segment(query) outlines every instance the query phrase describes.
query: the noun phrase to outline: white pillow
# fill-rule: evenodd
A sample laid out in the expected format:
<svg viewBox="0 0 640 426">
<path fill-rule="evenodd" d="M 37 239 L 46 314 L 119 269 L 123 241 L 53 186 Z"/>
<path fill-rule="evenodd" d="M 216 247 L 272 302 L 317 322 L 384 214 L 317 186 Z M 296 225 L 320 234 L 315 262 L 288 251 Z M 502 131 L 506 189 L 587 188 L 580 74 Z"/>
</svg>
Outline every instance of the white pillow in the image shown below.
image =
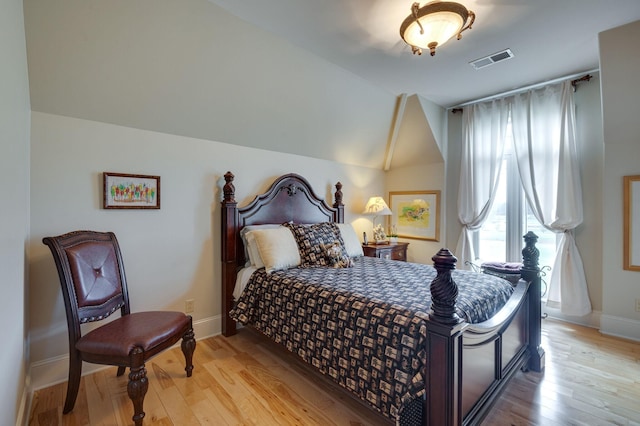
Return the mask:
<svg viewBox="0 0 640 426">
<path fill-rule="evenodd" d="M 296 241 L 291 231 L 285 227 L 277 227 L 279 228 L 254 230 L 250 232 L 255 240 L 260 257 L 268 274 L 274 271 L 287 269 L 300 265 L 301 261 Z"/>
<path fill-rule="evenodd" d="M 342 224 L 338 223 L 337 225 L 340 231 L 344 244 L 347 255 L 352 258 L 364 256 L 362 246 L 353 226 L 350 224 Z"/>
<path fill-rule="evenodd" d="M 245 236 L 246 247 L 248 254 L 248 258 L 250 265 L 256 268 L 261 268 L 265 266 L 258 249 L 256 241 L 253 232 L 247 232 Z"/>
</svg>

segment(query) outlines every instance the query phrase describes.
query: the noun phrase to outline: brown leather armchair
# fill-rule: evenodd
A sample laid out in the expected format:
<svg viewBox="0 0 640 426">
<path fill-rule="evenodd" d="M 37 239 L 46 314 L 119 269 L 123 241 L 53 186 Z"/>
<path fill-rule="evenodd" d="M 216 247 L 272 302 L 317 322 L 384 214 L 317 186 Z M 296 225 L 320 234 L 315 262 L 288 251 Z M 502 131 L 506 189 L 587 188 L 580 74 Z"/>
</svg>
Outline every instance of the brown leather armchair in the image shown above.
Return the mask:
<svg viewBox="0 0 640 426">
<path fill-rule="evenodd" d="M 180 312 L 159 311 L 130 313 L 128 291 L 120 249 L 115 235 L 111 232 L 75 231 L 60 236 L 43 238 L 43 243 L 49 247 L 53 255 L 58 272 L 65 304 L 68 327 L 69 345 L 69 376 L 66 399 L 63 413 L 68 413 L 73 409 L 80 385 L 82 361 L 93 363 L 118 366 L 117 375 L 122 376 L 126 367 L 130 368 L 127 392 L 135 407 L 133 419 L 136 426 L 141 425 L 144 417 L 143 404 L 148 385 L 145 362 L 182 339 L 181 348 L 185 356 L 187 377 L 191 377 L 193 368 L 192 359 L 196 344 L 192 326 L 192 317 Z M 121 317 L 105 324 L 85 334 L 81 334 L 81 324 L 105 319 L 117 310 L 121 311 Z"/>
</svg>

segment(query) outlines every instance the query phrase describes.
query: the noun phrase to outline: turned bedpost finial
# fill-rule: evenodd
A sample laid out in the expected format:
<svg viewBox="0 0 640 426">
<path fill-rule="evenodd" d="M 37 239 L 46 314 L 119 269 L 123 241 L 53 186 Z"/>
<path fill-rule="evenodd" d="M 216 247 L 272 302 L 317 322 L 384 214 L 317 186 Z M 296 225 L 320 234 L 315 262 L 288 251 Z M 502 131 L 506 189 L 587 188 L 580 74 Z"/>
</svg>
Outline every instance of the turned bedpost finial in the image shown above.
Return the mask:
<svg viewBox="0 0 640 426">
<path fill-rule="evenodd" d="M 541 345 L 541 300 L 542 296 L 540 271 L 539 266 L 539 251 L 535 245 L 538 239 L 538 235 L 530 231 L 523 237 L 525 241 L 525 246 L 522 251 L 523 261 L 523 265 L 521 271 L 521 277 L 530 283 L 529 290 L 529 328 L 528 332 L 529 338 L 529 349 L 530 357 L 528 363 L 527 368 L 534 371 L 539 372 L 544 369 L 545 361 L 545 352 Z"/>
<path fill-rule="evenodd" d="M 429 314 L 436 322 L 447 324 L 456 324 L 462 322 L 455 310 L 456 301 L 458 293 L 457 285 L 452 278 L 451 273 L 455 268 L 455 264 L 458 260 L 448 249 L 442 248 L 437 254 L 432 257 L 437 274 L 436 278 L 432 282 L 430 287 L 431 297 L 431 306 Z"/>
<path fill-rule="evenodd" d="M 343 204 L 342 199 L 343 201 L 343 195 L 341 190 L 343 186 L 341 182 L 337 182 L 335 185 L 336 189 L 336 191 L 334 195 L 335 199 L 334 207 L 342 206 Z"/>
<path fill-rule="evenodd" d="M 224 176 L 225 182 L 226 182 L 223 188 L 224 198 L 224 202 L 235 202 L 235 188 L 233 184 L 234 176 L 229 170 Z"/>
<path fill-rule="evenodd" d="M 344 206 L 343 201 L 342 186 L 343 186 L 341 182 L 337 182 L 335 185 L 336 191 L 334 195 L 335 201 L 333 205 L 334 211 L 334 222 L 340 223 L 344 223 Z"/>
<path fill-rule="evenodd" d="M 531 270 L 538 270 L 539 262 L 539 251 L 536 246 L 536 243 L 538 239 L 537 235 L 531 231 L 530 231 L 525 235 L 523 237 L 525 241 L 525 246 L 522 251 L 523 261 L 523 268 Z"/>
</svg>

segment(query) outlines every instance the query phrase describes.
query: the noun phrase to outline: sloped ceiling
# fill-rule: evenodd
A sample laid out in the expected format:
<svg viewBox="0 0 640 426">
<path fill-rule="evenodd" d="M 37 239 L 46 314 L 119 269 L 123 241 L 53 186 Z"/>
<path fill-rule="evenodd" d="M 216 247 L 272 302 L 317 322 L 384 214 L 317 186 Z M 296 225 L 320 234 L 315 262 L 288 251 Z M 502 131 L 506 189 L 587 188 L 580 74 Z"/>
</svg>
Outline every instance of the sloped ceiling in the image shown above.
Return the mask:
<svg viewBox="0 0 640 426">
<path fill-rule="evenodd" d="M 444 156 L 442 149 L 444 136 L 442 132 L 442 123 L 444 123 L 444 110 L 431 102 L 417 95 L 407 96 L 403 110 L 400 106 L 396 125 L 400 125 L 396 142 L 387 154 L 391 157 L 389 162 L 391 169 L 421 165 L 425 165 L 444 162 Z"/>
<path fill-rule="evenodd" d="M 395 95 L 276 36 L 239 19 L 206 0 L 118 0 L 98 1 L 76 0 L 24 0 L 25 21 L 32 110 L 148 130 L 283 152 L 371 167 L 382 168 L 396 101 Z"/>
</svg>

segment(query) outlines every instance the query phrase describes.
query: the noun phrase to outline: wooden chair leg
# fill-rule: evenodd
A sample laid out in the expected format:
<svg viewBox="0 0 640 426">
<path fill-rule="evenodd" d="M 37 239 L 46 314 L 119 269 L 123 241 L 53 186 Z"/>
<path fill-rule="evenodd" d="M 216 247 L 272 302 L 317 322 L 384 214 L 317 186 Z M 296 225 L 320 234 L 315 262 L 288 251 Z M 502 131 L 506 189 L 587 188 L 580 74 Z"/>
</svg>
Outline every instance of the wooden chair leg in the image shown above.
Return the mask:
<svg viewBox="0 0 640 426">
<path fill-rule="evenodd" d="M 194 336 L 193 329 L 189 329 L 183 336 L 181 347 L 183 353 L 185 357 L 186 365 L 185 370 L 187 374 L 187 377 L 191 377 L 192 373 L 194 367 L 192 362 L 193 354 L 195 350 L 196 342 Z"/>
<path fill-rule="evenodd" d="M 130 355 L 132 359 L 132 366 L 129 375 L 129 380 L 127 388 L 128 394 L 134 406 L 134 414 L 133 419 L 135 426 L 142 426 L 143 420 L 145 413 L 143 410 L 143 402 L 148 389 L 148 383 L 147 374 L 143 360 L 143 352 L 140 348 L 135 348 Z"/>
<path fill-rule="evenodd" d="M 82 361 L 75 350 L 70 353 L 69 364 L 69 373 L 66 398 L 63 410 L 64 415 L 71 412 L 74 407 L 78 392 L 81 378 L 82 365 Z"/>
<path fill-rule="evenodd" d="M 126 369 L 127 368 L 123 366 L 119 366 L 117 372 L 117 377 L 119 377 L 123 375 Z"/>
</svg>

